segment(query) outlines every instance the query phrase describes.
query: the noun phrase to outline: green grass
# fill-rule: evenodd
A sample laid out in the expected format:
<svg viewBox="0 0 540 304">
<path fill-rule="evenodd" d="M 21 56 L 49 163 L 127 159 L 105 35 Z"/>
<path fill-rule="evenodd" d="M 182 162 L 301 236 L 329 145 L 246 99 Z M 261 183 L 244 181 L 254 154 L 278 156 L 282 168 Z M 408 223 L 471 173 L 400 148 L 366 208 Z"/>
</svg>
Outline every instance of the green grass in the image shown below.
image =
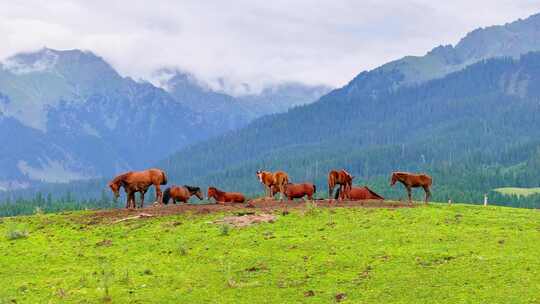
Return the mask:
<svg viewBox="0 0 540 304">
<path fill-rule="evenodd" d="M 0 303 L 101 303 L 105 302 L 122 303 L 333 303 L 337 294 L 346 294 L 342 303 L 540 303 L 540 212 L 536 210 L 443 204 L 411 209 L 355 209 L 347 208 L 323 209 L 313 206 L 307 211 L 293 210 L 287 215 L 280 215 L 274 223 L 265 223 L 243 228 L 224 227 L 213 223 L 225 214 L 196 215 L 192 214 L 128 221 L 115 224 L 92 224 L 84 217 L 90 212 L 79 212 L 0 219 Z M 11 239 L 5 237 L 13 227 L 28 232 L 27 238 Z"/>
<path fill-rule="evenodd" d="M 502 187 L 504 188 L 498 188 L 493 190 L 495 191 L 505 195 L 511 195 L 524 196 L 524 197 L 540 193 L 540 187 L 530 188 L 507 187 L 506 187 Z"/>
</svg>

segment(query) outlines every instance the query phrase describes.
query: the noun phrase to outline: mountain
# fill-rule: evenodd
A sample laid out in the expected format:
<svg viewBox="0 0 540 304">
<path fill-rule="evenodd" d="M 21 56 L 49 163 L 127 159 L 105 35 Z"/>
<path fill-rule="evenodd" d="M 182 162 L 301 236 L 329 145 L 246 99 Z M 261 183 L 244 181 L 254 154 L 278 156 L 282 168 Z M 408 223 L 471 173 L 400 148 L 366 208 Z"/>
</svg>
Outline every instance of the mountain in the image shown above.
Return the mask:
<svg viewBox="0 0 540 304">
<path fill-rule="evenodd" d="M 5 188 L 16 185 L 23 186 L 35 181 L 62 182 L 110 175 L 127 169 L 146 166 L 170 153 L 187 145 L 221 133 L 221 128 L 207 123 L 205 117 L 172 98 L 167 92 L 148 83 L 139 83 L 130 78 L 122 77 L 105 61 L 92 53 L 76 50 L 62 51 L 43 49 L 37 52 L 20 54 L 6 60 L 0 67 L 0 106 L 3 144 L 0 154 L 2 169 L 0 173 L 0 186 Z"/>
<path fill-rule="evenodd" d="M 216 127 L 222 128 L 224 131 L 236 129 L 245 125 L 256 116 L 246 104 L 229 95 L 219 92 L 214 91 L 190 73 L 173 69 L 161 69 L 154 74 L 159 81 L 158 85 L 170 93 L 173 98 L 187 107 L 191 110 L 205 116 L 208 122 L 213 124 Z"/>
<path fill-rule="evenodd" d="M 194 111 L 202 113 L 206 116 L 211 117 L 210 121 L 215 121 L 222 125 L 229 126 L 231 130 L 242 127 L 255 118 L 265 115 L 283 112 L 296 106 L 312 103 L 330 91 L 330 87 L 323 85 L 309 85 L 297 82 L 286 82 L 269 85 L 258 91 L 253 91 L 249 85 L 243 84 L 245 89 L 242 94 L 233 96 L 225 92 L 225 88 L 213 89 L 190 73 L 174 69 L 161 69 L 155 73 L 158 85 L 170 93 L 177 101 L 181 102 Z"/>
<path fill-rule="evenodd" d="M 250 192 L 258 192 L 260 187 L 254 178 L 254 172 L 260 168 L 289 170 L 294 180 L 313 180 L 323 185 L 328 169 L 346 167 L 358 177 L 358 182 L 372 181 L 381 186 L 380 192 L 385 193 L 387 174 L 394 170 L 430 171 L 435 175 L 438 187 L 435 197 L 443 201 L 450 196 L 454 199 L 478 200 L 492 186 L 511 183 L 516 185 L 533 186 L 538 184 L 534 170 L 540 146 L 538 142 L 540 92 L 533 84 L 540 79 L 540 57 L 538 53 L 522 54 L 540 49 L 539 40 L 534 38 L 540 36 L 540 15 L 534 15 L 525 20 L 473 31 L 455 46 L 437 47 L 423 57 L 405 57 L 370 71 L 362 72 L 344 87 L 331 92 L 312 104 L 295 108 L 285 113 L 261 117 L 242 129 L 180 151 L 160 164 L 168 169 L 173 179 L 206 185 L 213 185 Z"/>
<path fill-rule="evenodd" d="M 4 145 L 0 150 L 0 190 L 23 188 L 42 182 L 65 182 L 111 176 L 122 171 L 146 167 L 183 147 L 244 126 L 253 119 L 264 114 L 285 110 L 299 102 L 315 101 L 320 95 L 320 88 L 297 85 L 293 94 L 282 94 L 283 90 L 268 89 L 263 97 L 281 105 L 264 108 L 260 103 L 246 101 L 212 90 L 189 73 L 168 69 L 159 71 L 161 79 L 160 88 L 145 81 L 137 81 L 120 75 L 102 58 L 88 51 L 72 50 L 61 51 L 45 48 L 36 52 L 22 53 L 9 58 L 0 64 L 0 136 Z M 298 100 L 289 98 L 295 94 Z"/>
<path fill-rule="evenodd" d="M 311 103 L 317 100 L 322 96 L 328 93 L 331 89 L 330 87 L 322 85 L 308 85 L 296 82 L 287 82 L 264 88 L 261 92 L 255 93 L 250 93 L 238 96 L 238 99 L 244 103 L 256 116 L 284 112 L 293 107 Z"/>
<path fill-rule="evenodd" d="M 386 89 L 394 89 L 401 85 L 413 85 L 437 78 L 441 78 L 450 73 L 461 70 L 467 66 L 485 59 L 499 57 L 508 57 L 517 58 L 521 55 L 533 51 L 540 51 L 540 14 L 530 16 L 524 20 L 520 19 L 514 22 L 503 25 L 499 25 L 476 29 L 465 36 L 455 47 L 450 45 L 436 47 L 424 56 L 407 56 L 398 60 L 387 63 L 372 71 L 359 74 L 348 86 L 352 95 L 356 90 L 367 89 L 372 89 L 376 90 L 379 86 Z"/>
<path fill-rule="evenodd" d="M 396 170 L 427 171 L 434 173 L 439 192 L 435 191 L 436 199 L 448 199 L 448 188 L 475 191 L 480 195 L 492 185 L 486 180 L 489 173 L 501 166 L 509 168 L 504 175 L 499 170 L 492 183 L 513 182 L 532 187 L 540 182 L 534 178 L 523 179 L 523 175 L 538 176 L 535 170 L 540 168 L 535 162 L 539 151 L 540 123 L 540 90 L 533 84 L 540 80 L 540 53 L 531 53 L 516 59 L 505 58 L 483 61 L 442 78 L 416 86 L 390 90 L 373 97 L 347 100 L 342 98 L 338 91 L 326 96 L 316 103 L 257 120 L 245 128 L 183 150 L 162 163 L 168 170 L 171 179 L 252 192 L 260 190 L 254 174 L 257 169 L 264 168 L 272 170 L 283 169 L 289 172 L 293 181 L 311 180 L 323 185 L 328 171 L 333 168 L 345 167 L 358 177 L 357 182 L 364 182 L 374 178 L 385 182 L 390 172 Z M 449 181 L 466 184 L 458 187 Z M 469 180 L 477 174 L 479 179 Z M 456 175 L 463 179 L 456 181 Z"/>
</svg>

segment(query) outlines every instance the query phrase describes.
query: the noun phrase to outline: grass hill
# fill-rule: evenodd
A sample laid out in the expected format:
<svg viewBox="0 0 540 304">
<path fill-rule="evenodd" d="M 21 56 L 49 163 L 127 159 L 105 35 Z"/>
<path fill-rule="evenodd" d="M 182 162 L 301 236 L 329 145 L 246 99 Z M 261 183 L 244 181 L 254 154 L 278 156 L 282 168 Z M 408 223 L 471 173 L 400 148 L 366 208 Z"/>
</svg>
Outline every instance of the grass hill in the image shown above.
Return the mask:
<svg viewBox="0 0 540 304">
<path fill-rule="evenodd" d="M 275 222 L 236 228 L 214 223 L 228 213 L 186 213 L 169 216 L 129 220 L 115 223 L 115 219 L 98 217 L 92 212 L 79 212 L 6 218 L 0 220 L 0 303 L 97 303 L 102 302 L 125 303 L 330 303 L 339 301 L 345 303 L 539 303 L 540 299 L 540 216 L 538 210 L 458 205 L 434 204 L 426 207 L 389 209 L 367 208 L 320 208 L 313 205 L 304 209 L 291 209 L 289 214 L 278 213 Z"/>
</svg>

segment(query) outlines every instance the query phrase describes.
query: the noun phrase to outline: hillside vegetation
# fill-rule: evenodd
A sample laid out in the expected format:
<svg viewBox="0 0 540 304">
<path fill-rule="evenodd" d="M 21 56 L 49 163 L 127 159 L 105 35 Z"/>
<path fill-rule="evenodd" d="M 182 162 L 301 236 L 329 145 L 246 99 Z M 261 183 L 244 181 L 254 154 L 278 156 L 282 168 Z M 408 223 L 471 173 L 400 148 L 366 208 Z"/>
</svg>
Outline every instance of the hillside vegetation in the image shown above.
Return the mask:
<svg viewBox="0 0 540 304">
<path fill-rule="evenodd" d="M 487 60 L 437 80 L 413 87 L 389 89 L 397 75 L 372 72 L 360 75 L 346 87 L 332 92 L 314 104 L 293 109 L 286 113 L 259 119 L 245 128 L 183 150 L 160 163 L 174 180 L 181 180 L 204 186 L 213 185 L 250 192 L 258 191 L 258 184 L 252 182 L 255 171 L 259 168 L 288 171 L 293 181 L 314 181 L 321 187 L 325 182 L 329 169 L 346 168 L 357 177 L 356 183 L 378 185 L 387 184 L 389 173 L 396 170 L 428 172 L 434 176 L 434 200 L 445 201 L 449 199 L 469 202 L 480 201 L 485 193 L 495 188 L 508 186 L 535 187 L 540 182 L 538 131 L 540 121 L 538 103 L 540 92 L 532 84 L 540 80 L 540 53 L 531 53 L 516 60 L 508 58 Z M 375 94 L 371 94 L 375 82 L 383 87 Z"/>
<path fill-rule="evenodd" d="M 296 209 L 285 215 L 279 212 L 275 222 L 236 228 L 212 223 L 224 217 L 224 213 L 199 214 L 187 213 L 165 217 L 130 220 L 116 223 L 111 219 L 95 217 L 92 212 L 79 212 L 0 219 L 0 303 L 96 303 L 101 302 L 128 303 L 328 303 L 339 301 L 346 303 L 539 303 L 540 296 L 540 213 L 536 210 L 460 205 L 435 205 L 425 207 L 394 209 L 357 208 L 319 208 L 314 205 L 306 209 Z"/>
<path fill-rule="evenodd" d="M 504 187 L 502 188 L 498 188 L 493 191 L 495 191 L 504 194 L 511 195 L 524 196 L 528 196 L 540 193 L 540 187 L 530 188 L 526 188 L 508 187 Z"/>
</svg>

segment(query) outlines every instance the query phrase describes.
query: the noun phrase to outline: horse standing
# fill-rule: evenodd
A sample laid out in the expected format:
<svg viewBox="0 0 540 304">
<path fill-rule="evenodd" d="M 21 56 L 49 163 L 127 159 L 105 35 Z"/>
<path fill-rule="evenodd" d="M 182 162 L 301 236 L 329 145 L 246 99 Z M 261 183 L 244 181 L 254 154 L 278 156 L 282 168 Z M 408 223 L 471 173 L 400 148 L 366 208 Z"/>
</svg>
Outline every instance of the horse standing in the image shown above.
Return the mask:
<svg viewBox="0 0 540 304">
<path fill-rule="evenodd" d="M 170 199 L 172 198 L 175 205 L 178 201 L 186 204 L 191 196 L 196 196 L 199 200 L 203 200 L 204 198 L 200 188 L 198 187 L 190 186 L 186 185 L 182 186 L 177 186 L 173 185 L 165 190 L 163 193 L 163 203 L 168 204 Z"/>
<path fill-rule="evenodd" d="M 416 188 L 421 187 L 425 190 L 425 203 L 426 205 L 431 197 L 431 191 L 430 189 L 432 185 L 432 179 L 429 175 L 423 174 L 416 174 L 405 172 L 393 172 L 391 178 L 390 186 L 394 186 L 397 181 L 398 181 L 404 185 L 406 189 L 408 194 L 409 204 L 412 204 L 412 188 Z"/>
<path fill-rule="evenodd" d="M 284 188 L 284 194 L 290 202 L 296 198 L 302 198 L 305 196 L 307 196 L 309 200 L 313 200 L 313 196 L 316 192 L 316 186 L 311 183 L 303 183 L 299 184 L 287 183 Z M 272 196 L 279 191 L 278 187 L 274 184 L 271 188 Z"/>
<path fill-rule="evenodd" d="M 283 171 L 277 171 L 273 173 L 268 171 L 257 170 L 256 174 L 260 182 L 264 185 L 265 191 L 265 196 L 270 195 L 270 197 L 273 197 L 272 191 L 271 189 L 273 185 L 277 186 L 281 195 L 281 199 L 283 199 L 283 196 L 285 185 L 289 183 L 289 178 L 287 173 Z"/>
<path fill-rule="evenodd" d="M 131 171 L 118 176 L 108 183 L 108 185 L 114 194 L 115 198 L 119 198 L 119 190 L 123 186 L 127 196 L 126 208 L 136 208 L 135 195 L 136 191 L 141 193 L 141 203 L 140 208 L 143 208 L 144 204 L 144 196 L 150 186 L 154 185 L 156 190 L 156 201 L 162 204 L 162 193 L 159 185 L 167 185 L 167 177 L 164 171 L 157 169 L 148 169 L 150 170 L 138 171 Z"/>
<path fill-rule="evenodd" d="M 222 204 L 226 202 L 240 203 L 244 203 L 245 201 L 245 197 L 242 193 L 236 192 L 225 192 L 220 190 L 215 187 L 209 187 L 208 190 L 208 198 L 214 198 L 217 202 Z"/>
<path fill-rule="evenodd" d="M 348 189 L 352 188 L 352 180 L 355 178 L 345 170 L 333 170 L 329 172 L 328 179 L 328 191 L 329 195 L 328 198 L 331 199 L 332 197 L 333 191 L 336 185 L 339 185 L 340 192 L 344 194 L 344 198 L 347 198 Z"/>
</svg>

